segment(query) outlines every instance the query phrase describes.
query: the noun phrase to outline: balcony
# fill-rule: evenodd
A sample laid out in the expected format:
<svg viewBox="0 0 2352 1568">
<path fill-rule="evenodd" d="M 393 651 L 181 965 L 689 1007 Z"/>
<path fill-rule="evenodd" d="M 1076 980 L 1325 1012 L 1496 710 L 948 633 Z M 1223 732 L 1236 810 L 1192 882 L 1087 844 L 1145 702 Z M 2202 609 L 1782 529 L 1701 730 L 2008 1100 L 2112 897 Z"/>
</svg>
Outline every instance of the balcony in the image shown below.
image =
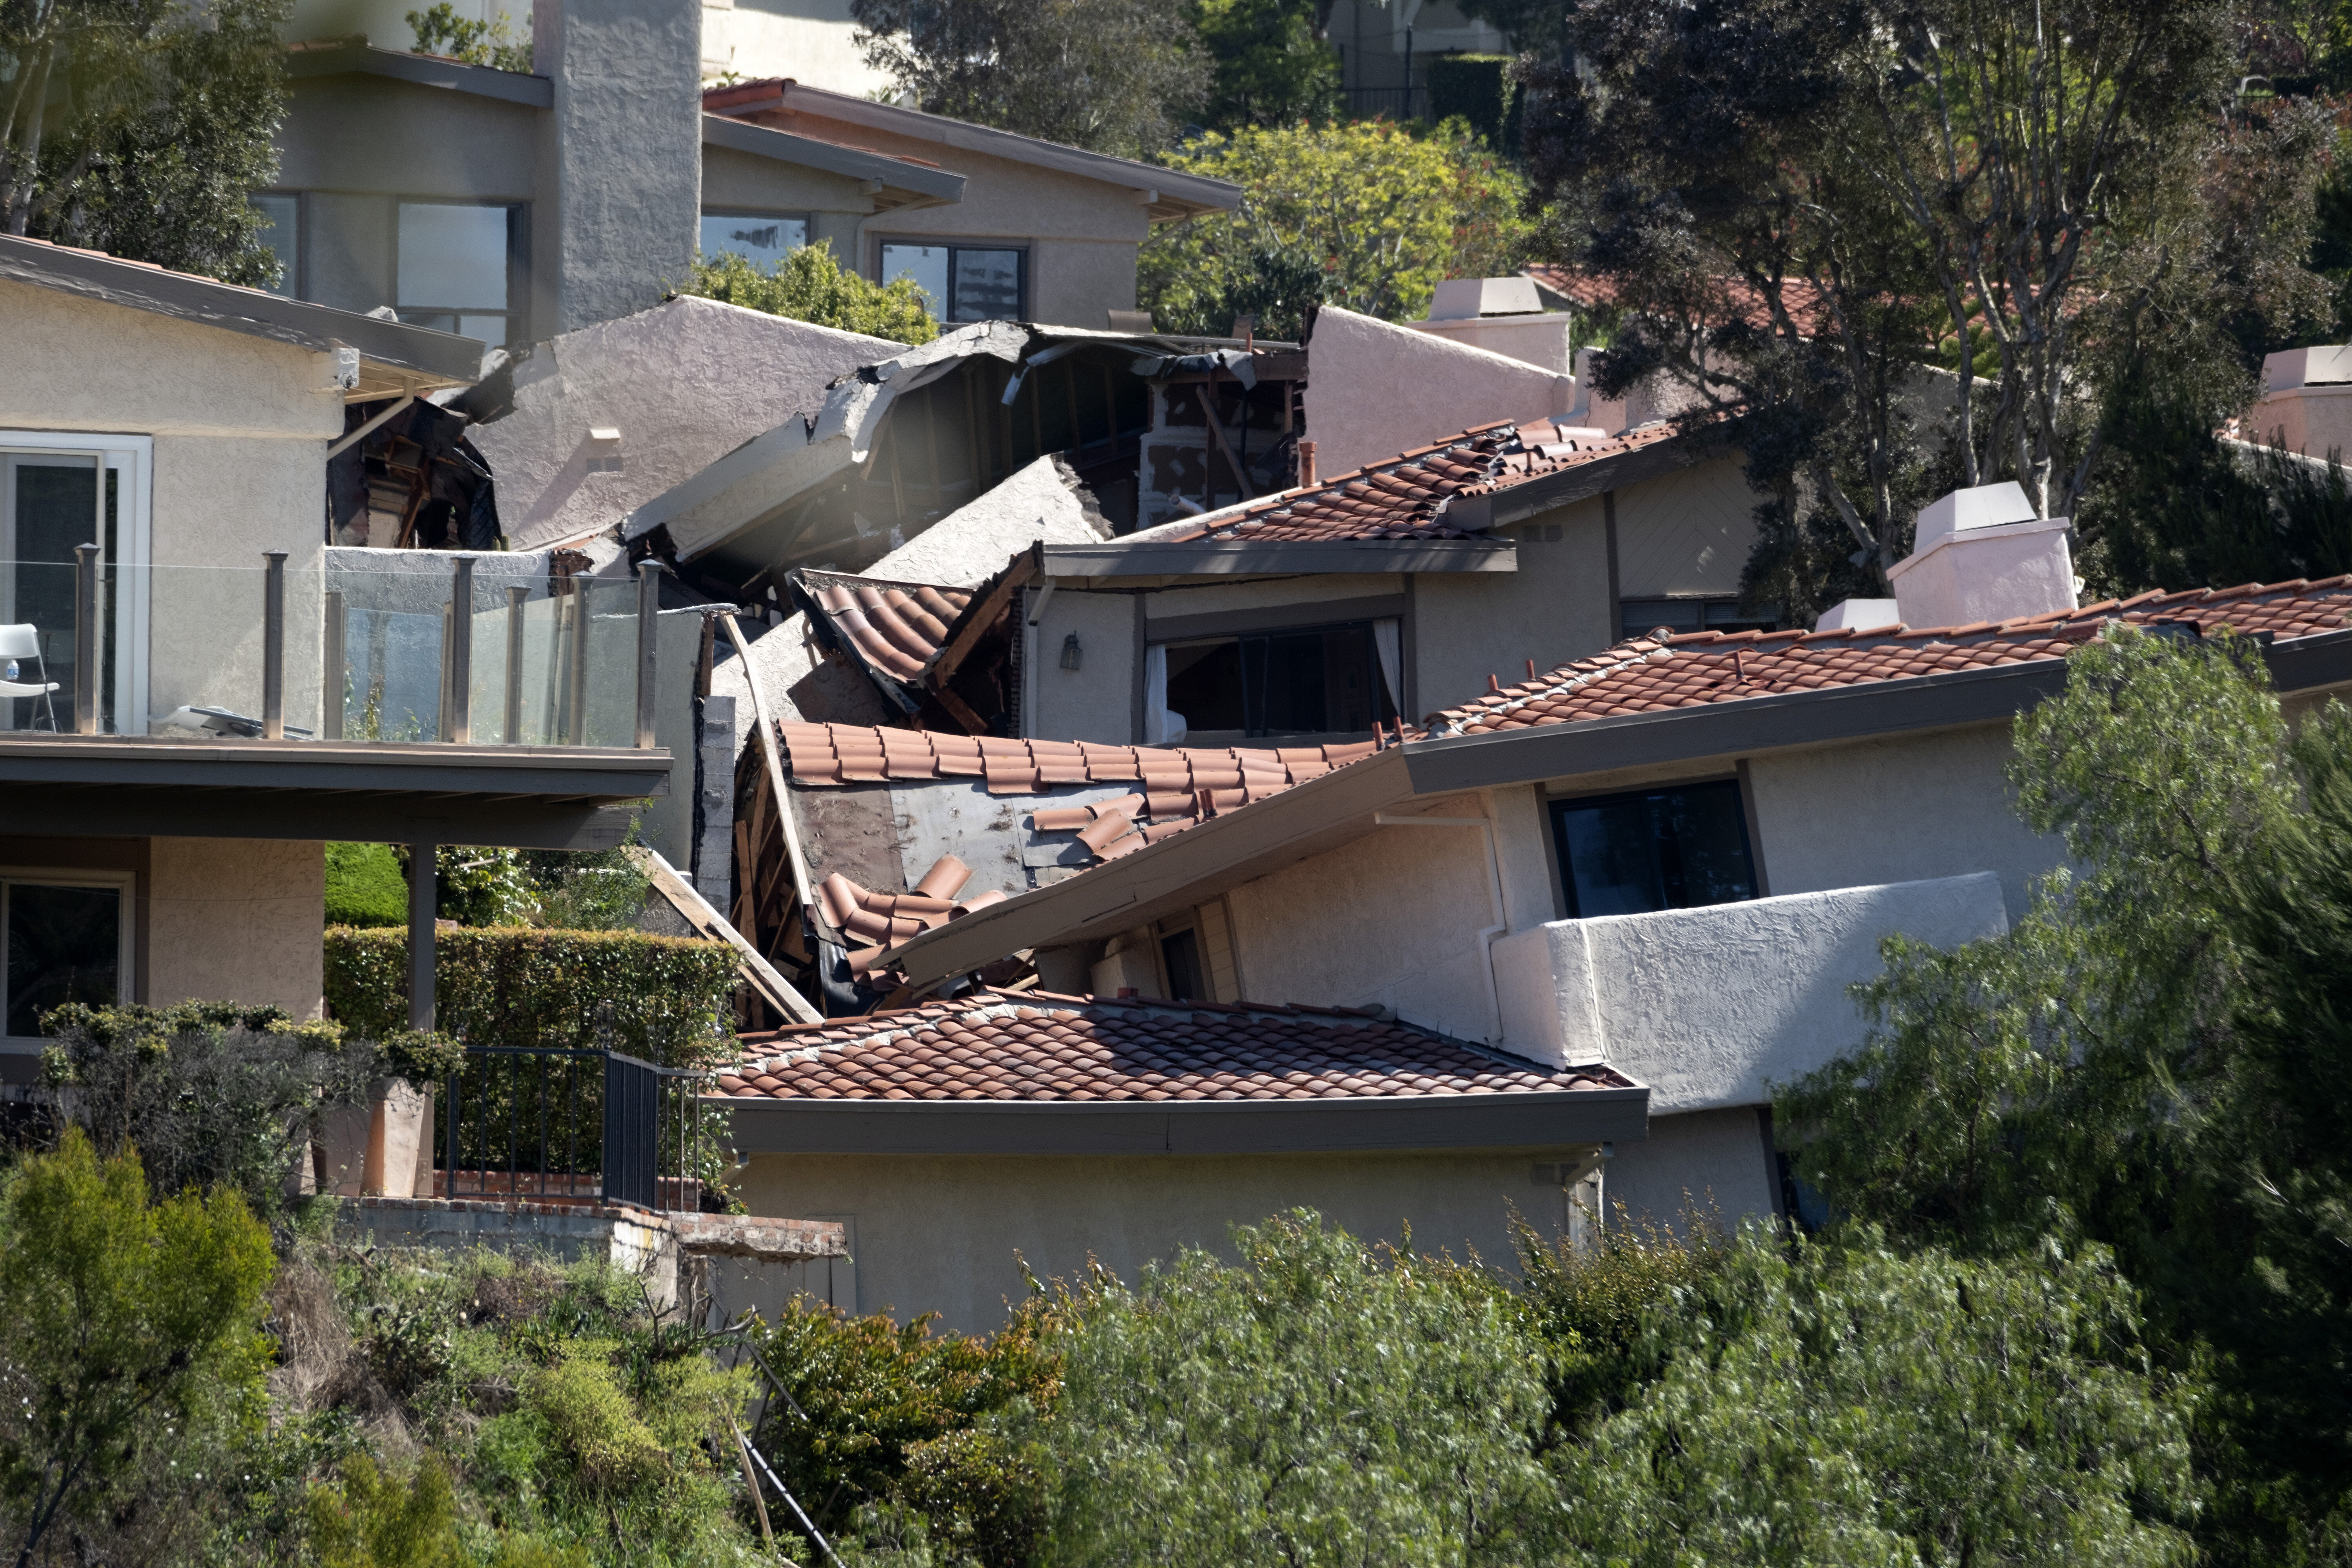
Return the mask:
<svg viewBox="0 0 2352 1568">
<path fill-rule="evenodd" d="M 1897 932 L 1942 947 L 2004 932 L 2008 921 L 1999 879 L 1987 873 L 1765 899 L 1676 910 L 1551 922 L 1496 942 L 1492 952 L 1507 1047 L 1521 1055 L 1559 1063 L 1601 1061 L 1652 1086 L 1651 1112 L 1664 1114 L 1768 1103 L 1769 1087 L 1820 1067 L 1859 1043 L 1865 1030 L 1845 988 L 1882 973 L 1877 942 Z"/>
<path fill-rule="evenodd" d="M 48 794 L 21 816 L 47 832 L 185 833 L 228 837 L 381 837 L 587 847 L 619 829 L 579 837 L 584 812 L 666 792 L 669 756 L 653 742 L 655 566 L 634 581 L 547 573 L 543 558 L 329 551 L 321 566 L 296 571 L 275 551 L 241 566 L 123 565 L 86 544 L 74 562 L 0 562 L 0 623 L 16 623 L 0 668 L 13 695 L 0 696 L 0 802 L 26 789 Z M 508 837 L 548 806 L 570 826 Z M 429 800 L 457 805 L 418 817 L 412 808 Z"/>
</svg>

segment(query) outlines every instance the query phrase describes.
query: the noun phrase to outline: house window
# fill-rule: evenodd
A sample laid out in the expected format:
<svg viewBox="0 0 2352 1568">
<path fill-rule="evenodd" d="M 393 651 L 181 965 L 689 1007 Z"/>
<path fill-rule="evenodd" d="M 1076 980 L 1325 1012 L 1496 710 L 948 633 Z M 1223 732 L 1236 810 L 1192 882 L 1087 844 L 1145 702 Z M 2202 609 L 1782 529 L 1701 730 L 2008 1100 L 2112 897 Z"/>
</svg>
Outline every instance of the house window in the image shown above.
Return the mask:
<svg viewBox="0 0 2352 1568">
<path fill-rule="evenodd" d="M 0 873 L 0 993 L 5 993 L 5 1034 L 14 1040 L 40 1038 L 39 1016 L 69 1002 L 110 1006 L 123 999 L 130 945 L 131 879 L 105 873 Z"/>
<path fill-rule="evenodd" d="M 1154 645 L 1147 654 L 1147 714 L 1156 706 L 1160 714 L 1160 735 L 1147 723 L 1147 741 L 1210 744 L 1250 739 L 1366 733 L 1397 717 L 1398 623 L 1391 619 Z"/>
<path fill-rule="evenodd" d="M 1757 893 L 1741 796 L 1738 782 L 1727 780 L 1552 803 L 1556 834 L 1572 919 L 1697 907 L 1754 899 Z"/>
<path fill-rule="evenodd" d="M 1629 600 L 1621 601 L 1621 637 L 1642 637 L 1662 626 L 1678 635 L 1710 630 L 1728 633 L 1751 630 L 1767 631 L 1777 630 L 1777 622 L 1770 617 L 1744 613 L 1736 597 L 1702 598 L 1689 597 Z"/>
<path fill-rule="evenodd" d="M 1160 943 L 1168 999 L 1177 1001 L 1212 1000 L 1207 987 L 1198 937 L 1195 931 L 1189 928 L 1161 937 Z"/>
<path fill-rule="evenodd" d="M 726 252 L 742 255 L 761 271 L 770 271 L 792 251 L 807 244 L 808 222 L 805 217 L 739 213 L 704 213 L 700 224 L 700 248 L 705 260 L 714 260 Z"/>
<path fill-rule="evenodd" d="M 280 278 L 271 291 L 291 299 L 304 298 L 300 272 L 300 195 L 290 193 L 258 194 L 250 197 L 251 204 L 266 219 L 259 237 L 280 262 Z"/>
<path fill-rule="evenodd" d="M 396 313 L 403 321 L 465 335 L 496 347 L 514 341 L 520 312 L 510 309 L 521 207 L 404 201 L 398 205 L 396 287 Z"/>
<path fill-rule="evenodd" d="M 40 432 L 0 431 L 0 627 L 8 627 L 0 679 L 31 693 L 0 695 L 0 731 L 71 731 L 77 691 L 87 682 L 94 691 L 100 731 L 118 732 L 117 713 L 135 710 L 143 695 L 143 668 L 126 668 L 115 650 L 144 647 L 137 629 L 144 614 L 144 474 L 149 445 L 145 437 L 79 437 Z M 78 546 L 97 543 L 99 617 L 93 669 L 79 669 L 77 658 Z"/>
<path fill-rule="evenodd" d="M 1026 252 L 1016 247 L 885 243 L 880 247 L 880 274 L 885 283 L 905 277 L 913 279 L 926 294 L 932 314 L 942 321 L 958 322 L 1024 319 Z"/>
</svg>

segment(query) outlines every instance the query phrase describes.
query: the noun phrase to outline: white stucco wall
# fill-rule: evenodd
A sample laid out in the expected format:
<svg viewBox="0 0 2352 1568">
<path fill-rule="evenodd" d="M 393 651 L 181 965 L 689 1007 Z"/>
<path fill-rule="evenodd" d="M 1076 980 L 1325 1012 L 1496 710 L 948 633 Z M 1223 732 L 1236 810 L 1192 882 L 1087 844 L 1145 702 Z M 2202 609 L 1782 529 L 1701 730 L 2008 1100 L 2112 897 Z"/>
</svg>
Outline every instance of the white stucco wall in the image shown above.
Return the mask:
<svg viewBox="0 0 2352 1568">
<path fill-rule="evenodd" d="M 1615 491 L 1619 550 L 1619 589 L 1622 599 L 1696 595 L 1735 595 L 1755 536 L 1753 510 L 1759 499 L 1749 489 L 1742 474 L 1744 458 L 1732 456 L 1693 466 Z"/>
<path fill-rule="evenodd" d="M 1517 570 L 1511 573 L 1423 574 L 1414 578 L 1415 718 L 1472 700 L 1486 690 L 1490 674 L 1507 685 L 1526 679 L 1528 659 L 1541 669 L 1599 652 L 1617 638 L 1610 595 L 1607 536 L 1601 500 L 1597 497 L 1538 516 L 1506 531 L 1517 541 Z"/>
<path fill-rule="evenodd" d="M 1660 1114 L 1768 1103 L 1772 1086 L 1811 1071 L 1860 1042 L 1864 1025 L 1845 989 L 1882 972 L 1880 940 L 1898 932 L 1945 949 L 2009 929 L 1997 876 L 1986 872 L 1941 879 L 1792 895 L 1699 908 L 1550 922 L 1496 942 L 1495 959 L 1508 1049 L 1555 1063 L 1604 1061 L 1651 1087 L 1653 1112 Z"/>
<path fill-rule="evenodd" d="M 1244 1157 L 943 1157 L 754 1155 L 744 1173 L 743 1198 L 752 1214 L 852 1220 L 856 1311 L 887 1311 L 903 1321 L 923 1311 L 940 1311 L 947 1330 L 989 1331 L 1025 1292 L 1020 1259 L 1042 1278 L 1080 1278 L 1091 1258 L 1132 1281 L 1143 1264 L 1192 1245 L 1229 1255 L 1228 1230 L 1305 1205 L 1362 1237 L 1398 1240 L 1409 1221 L 1415 1247 L 1511 1264 L 1511 1207 L 1540 1230 L 1557 1232 L 1569 1219 L 1562 1189 L 1536 1181 L 1533 1166 L 1575 1157 L 1563 1149 Z"/>
<path fill-rule="evenodd" d="M 512 548 L 531 548 L 609 526 L 633 509 L 689 478 L 743 442 L 824 403 L 825 384 L 856 366 L 889 357 L 903 346 L 697 298 L 679 298 L 625 317 L 541 342 L 515 373 L 515 410 L 468 433 L 496 474 L 501 522 Z M 619 470 L 589 469 L 612 455 L 589 441 L 591 427 L 619 428 Z"/>
<path fill-rule="evenodd" d="M 706 79 L 730 73 L 746 80 L 788 76 L 806 85 L 861 97 L 894 86 L 889 78 L 866 62 L 863 50 L 854 42 L 857 27 L 847 0 L 758 0 L 757 4 L 736 4 L 731 0 L 704 0 L 702 31 L 703 68 Z"/>
<path fill-rule="evenodd" d="M 1024 630 L 1030 639 L 1024 676 L 1023 731 L 1033 737 L 1124 745 L 1134 742 L 1135 600 L 1131 595 L 1056 590 L 1037 626 Z M 1080 637 L 1081 668 L 1074 671 L 1059 668 L 1066 638 L 1075 632 Z M 1025 595 L 1033 604 L 1039 590 L 1032 587 Z"/>
<path fill-rule="evenodd" d="M 1305 394 L 1306 437 L 1316 441 L 1318 473 L 1331 476 L 1429 444 L 1466 428 L 1497 420 L 1529 420 L 1569 412 L 1573 403 L 1573 378 L 1508 358 L 1328 305 L 1318 313 L 1310 351 L 1313 373 Z"/>
<path fill-rule="evenodd" d="M 151 841 L 146 931 L 147 1000 L 158 1005 L 186 999 L 226 1000 L 281 1005 L 299 1018 L 320 1016 L 323 992 L 324 846 L 317 842 L 158 837 Z"/>
<path fill-rule="evenodd" d="M 1006 567 L 1013 554 L 1036 542 L 1085 543 L 1099 542 L 1107 533 L 1075 494 L 1076 476 L 1050 454 L 1023 467 L 971 501 L 951 512 L 865 569 L 865 575 L 944 586 L 976 587 Z"/>
</svg>

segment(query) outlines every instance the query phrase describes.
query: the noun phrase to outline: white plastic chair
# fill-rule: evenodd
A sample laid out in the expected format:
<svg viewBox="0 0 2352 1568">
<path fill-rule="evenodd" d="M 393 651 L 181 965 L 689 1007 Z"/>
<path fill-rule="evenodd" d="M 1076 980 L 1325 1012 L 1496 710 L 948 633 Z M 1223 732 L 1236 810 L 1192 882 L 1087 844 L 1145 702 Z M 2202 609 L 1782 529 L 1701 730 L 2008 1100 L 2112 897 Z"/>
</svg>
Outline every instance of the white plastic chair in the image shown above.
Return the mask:
<svg viewBox="0 0 2352 1568">
<path fill-rule="evenodd" d="M 0 660 L 7 661 L 0 672 L 10 678 L 19 675 L 18 661 L 30 658 L 37 670 L 36 682 L 26 683 L 14 679 L 0 679 L 0 698 L 38 698 L 47 714 L 48 728 L 53 733 L 58 731 L 52 696 L 59 688 L 58 683 L 47 679 L 37 627 L 30 624 L 0 626 Z"/>
</svg>

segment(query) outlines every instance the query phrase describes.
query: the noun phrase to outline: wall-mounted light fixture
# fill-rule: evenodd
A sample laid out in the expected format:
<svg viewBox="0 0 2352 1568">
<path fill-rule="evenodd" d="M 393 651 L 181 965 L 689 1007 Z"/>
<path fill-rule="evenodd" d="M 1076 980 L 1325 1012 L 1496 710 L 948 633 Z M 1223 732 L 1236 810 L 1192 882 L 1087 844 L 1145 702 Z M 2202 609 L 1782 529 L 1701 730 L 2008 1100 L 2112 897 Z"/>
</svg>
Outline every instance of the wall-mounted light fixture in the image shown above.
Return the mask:
<svg viewBox="0 0 2352 1568">
<path fill-rule="evenodd" d="M 1059 668 L 1065 670 L 1076 671 L 1082 668 L 1082 650 L 1078 633 L 1071 632 L 1066 637 L 1059 658 Z"/>
</svg>

